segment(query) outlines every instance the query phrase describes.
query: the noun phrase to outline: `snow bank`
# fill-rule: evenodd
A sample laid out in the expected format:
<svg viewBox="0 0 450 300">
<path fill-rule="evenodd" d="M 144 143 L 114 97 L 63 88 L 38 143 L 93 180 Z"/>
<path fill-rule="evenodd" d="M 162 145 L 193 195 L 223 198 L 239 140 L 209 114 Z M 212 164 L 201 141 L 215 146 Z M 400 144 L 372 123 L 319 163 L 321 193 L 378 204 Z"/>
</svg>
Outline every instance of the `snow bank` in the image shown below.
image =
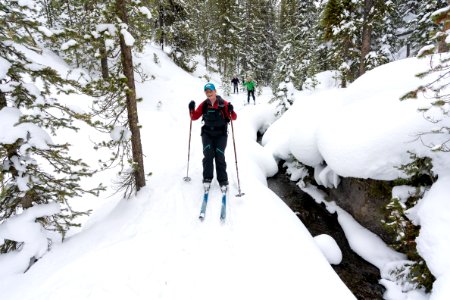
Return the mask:
<svg viewBox="0 0 450 300">
<path fill-rule="evenodd" d="M 416 206 L 407 212 L 410 219 L 421 227 L 420 234 L 416 241 L 419 253 L 425 259 L 430 270 L 437 278 L 430 299 L 449 299 L 450 258 L 450 236 L 447 229 L 450 228 L 450 205 L 448 200 L 450 193 L 450 157 L 447 153 L 430 151 L 425 145 L 437 147 L 448 138 L 448 133 L 417 138 L 419 133 L 431 131 L 442 126 L 449 126 L 450 120 L 446 114 L 449 110 L 448 105 L 438 108 L 432 107 L 431 100 L 420 95 L 417 100 L 399 101 L 400 97 L 419 86 L 431 81 L 436 74 L 421 80 L 415 75 L 429 69 L 430 59 L 409 58 L 384 65 L 368 72 L 345 89 L 322 90 L 314 93 L 298 92 L 293 107 L 270 127 L 263 141 L 265 147 L 271 151 L 275 157 L 289 160 L 290 154 L 303 164 L 314 167 L 316 181 L 325 186 L 335 186 L 338 181 L 336 176 L 390 180 L 406 176 L 398 167 L 410 161 L 408 150 L 420 156 L 427 156 L 433 158 L 433 171 L 439 175 L 439 179 Z M 422 291 L 410 291 L 405 293 L 388 280 L 390 268 L 404 260 L 401 255 L 388 249 L 376 236 L 369 238 L 370 242 L 363 240 L 372 234 L 361 227 L 354 225 L 347 213 L 331 205 L 327 204 L 330 209 L 338 212 L 340 222 L 353 249 L 368 261 L 379 267 L 383 277 L 382 283 L 390 289 L 385 296 L 386 299 L 424 299 L 428 296 Z M 413 189 L 409 187 L 397 187 L 392 195 L 404 202 Z M 317 199 L 321 197 L 320 193 L 302 185 L 303 189 Z M 418 108 L 432 108 L 424 114 L 419 113 Z M 439 122 L 433 125 L 427 118 Z"/>
<path fill-rule="evenodd" d="M 330 236 L 325 234 L 321 234 L 321 235 L 316 236 L 315 235 L 314 240 L 330 264 L 335 264 L 335 265 L 339 264 L 342 260 L 342 253 L 339 247 L 334 239 Z"/>
<path fill-rule="evenodd" d="M 59 204 L 53 202 L 52 204 L 36 205 L 28 209 L 23 212 L 8 219 L 0 225 L 0 244 L 3 244 L 5 239 L 24 243 L 23 248 L 20 250 L 0 255 L 0 277 L 7 275 L 24 272 L 28 267 L 32 258 L 39 259 L 48 251 L 48 242 L 46 232 L 40 224 L 36 222 L 37 218 L 53 215 L 59 213 L 60 209 Z"/>
<path fill-rule="evenodd" d="M 22 140 L 27 141 L 27 145 L 24 145 L 24 147 L 34 146 L 40 149 L 48 149 L 48 145 L 53 143 L 52 142 L 51 138 L 47 132 L 38 126 L 34 124 L 30 123 L 24 123 L 18 124 L 19 120 L 22 115 L 19 109 L 9 107 L 5 107 L 0 110 L 0 128 L 3 128 L 0 132 L 0 143 L 7 144 L 11 144 L 15 142 L 19 139 L 24 139 Z"/>
<path fill-rule="evenodd" d="M 419 86 L 421 81 L 414 75 L 427 68 L 427 61 L 411 58 L 384 65 L 368 72 L 353 83 L 346 89 L 330 89 L 311 94 L 300 92 L 296 94 L 296 101 L 291 109 L 269 128 L 268 133 L 264 138 L 263 143 L 277 157 L 285 159 L 291 154 L 302 163 L 314 167 L 324 163 L 340 176 L 389 180 L 406 176 L 396 167 L 409 162 L 408 150 L 424 153 L 423 145 L 416 140 L 418 132 L 432 129 L 433 125 L 425 120 L 417 111 L 418 101 L 399 101 L 400 97 L 410 90 Z"/>
</svg>

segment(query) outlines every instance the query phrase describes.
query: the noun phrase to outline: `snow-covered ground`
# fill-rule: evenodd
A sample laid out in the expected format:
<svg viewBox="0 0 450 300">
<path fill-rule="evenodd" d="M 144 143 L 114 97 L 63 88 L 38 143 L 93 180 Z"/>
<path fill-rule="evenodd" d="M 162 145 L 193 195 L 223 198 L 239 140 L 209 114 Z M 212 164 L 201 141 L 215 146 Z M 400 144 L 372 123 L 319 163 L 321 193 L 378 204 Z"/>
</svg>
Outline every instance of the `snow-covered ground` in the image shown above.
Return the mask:
<svg viewBox="0 0 450 300">
<path fill-rule="evenodd" d="M 238 187 L 231 129 L 226 152 L 230 185 L 227 218 L 225 225 L 219 222 L 220 192 L 216 181 L 212 186 L 205 222 L 197 220 L 202 197 L 200 120 L 193 123 L 189 176 L 193 179 L 188 184 L 182 180 L 186 175 L 189 131 L 188 102 L 193 99 L 198 103 L 204 99 L 202 66 L 193 76 L 179 69 L 156 47 L 149 46 L 138 58 L 144 71 L 157 79 L 137 85 L 139 95 L 145 100 L 138 105 L 146 172 L 151 174 L 145 188 L 133 199 L 121 201 L 118 195 L 111 197 L 73 199 L 73 206 L 96 209 L 80 233 L 75 232 L 62 244 L 57 244 L 26 273 L 12 274 L 6 270 L 0 281 L 0 299 L 302 299 L 355 299 L 351 293 L 328 264 L 340 262 L 340 253 L 332 239 L 321 236 L 314 239 L 289 208 L 267 188 L 266 178 L 277 172 L 276 159 L 293 155 L 302 163 L 315 167 L 317 180 L 326 186 L 338 185 L 340 176 L 382 179 L 392 179 L 402 175 L 395 167 L 409 160 L 406 150 L 415 150 L 420 154 L 429 153 L 428 149 L 413 140 L 416 132 L 431 127 L 416 111 L 417 102 L 398 102 L 398 97 L 416 86 L 419 80 L 413 77 L 427 62 L 410 59 L 396 62 L 369 72 L 346 89 L 333 88 L 333 84 L 324 82 L 318 91 L 297 92 L 295 105 L 280 119 L 274 120 L 275 107 L 268 103 L 271 93 L 266 87 L 257 99 L 257 105 L 244 105 L 247 97 L 243 93 L 224 98 L 233 103 L 238 114 L 234 125 L 241 191 L 246 192 L 244 197 L 235 197 Z M 411 213 L 411 218 L 423 227 L 417 245 L 437 279 L 431 299 L 445 299 L 449 297 L 450 260 L 446 256 L 450 243 L 447 230 L 450 222 L 448 171 L 448 156 L 435 155 L 439 180 Z M 402 292 L 382 271 L 405 257 L 391 250 L 377 237 L 357 224 L 349 215 L 332 203 L 327 203 L 329 210 L 336 211 L 352 247 L 364 258 L 380 268 L 387 289 L 386 299 L 428 299 L 421 291 Z M 93 163 L 98 158 L 90 152 L 89 139 L 100 138 L 99 134 L 83 127 L 82 133 L 73 138 L 74 151 Z M 323 201 L 323 196 L 314 186 L 301 186 L 318 201 Z M 107 179 L 107 185 L 113 178 L 113 173 L 103 173 L 91 180 L 91 184 Z M 64 68 L 62 61 L 47 53 L 42 59 Z M 262 147 L 256 141 L 256 131 L 268 129 Z M 77 97 L 78 105 L 88 102 L 87 98 Z M 153 52 L 159 56 L 159 63 L 154 63 Z M 219 86 L 218 77 L 211 80 Z"/>
<path fill-rule="evenodd" d="M 421 226 L 420 234 L 416 241 L 419 254 L 425 259 L 430 270 L 437 279 L 431 295 L 424 295 L 419 290 L 403 293 L 388 282 L 388 271 L 405 258 L 388 250 L 379 252 L 383 247 L 373 239 L 370 243 L 359 238 L 360 230 L 353 226 L 349 229 L 347 220 L 348 214 L 335 207 L 333 202 L 327 203 L 320 192 L 314 187 L 305 185 L 301 180 L 298 185 L 320 202 L 325 202 L 331 211 L 337 211 L 340 222 L 353 249 L 361 256 L 379 268 L 383 278 L 382 282 L 388 289 L 385 299 L 435 299 L 450 299 L 450 293 L 450 234 L 448 230 L 450 226 L 450 154 L 441 152 L 434 152 L 429 148 L 448 140 L 448 133 L 430 135 L 417 139 L 419 132 L 429 132 L 441 126 L 449 126 L 450 120 L 447 115 L 450 108 L 447 103 L 441 109 L 433 107 L 424 114 L 418 112 L 418 108 L 431 107 L 432 98 L 426 98 L 421 95 L 415 100 L 399 101 L 400 97 L 419 86 L 431 81 L 432 76 L 424 81 L 414 75 L 429 69 L 430 59 L 409 58 L 387 64 L 370 71 L 358 79 L 346 89 L 333 88 L 334 80 L 331 73 L 321 74 L 324 82 L 317 91 L 297 92 L 296 101 L 290 110 L 272 125 L 264 135 L 263 145 L 277 157 L 289 160 L 291 155 L 303 164 L 314 167 L 316 181 L 327 187 L 338 186 L 340 177 L 370 178 L 384 180 L 391 180 L 405 176 L 398 167 L 411 161 L 408 150 L 420 156 L 427 156 L 433 158 L 433 172 L 438 175 L 438 180 L 417 205 L 408 211 L 408 217 L 416 224 Z M 303 170 L 293 170 L 293 180 L 301 179 Z M 424 117 L 430 117 L 441 122 L 435 123 L 427 121 Z M 403 287 L 404 292 L 409 288 Z"/>
<path fill-rule="evenodd" d="M 266 177 L 277 172 L 277 165 L 272 155 L 256 142 L 256 131 L 273 121 L 273 107 L 266 104 L 270 90 L 260 97 L 257 106 L 244 106 L 244 94 L 227 98 L 235 105 L 238 117 L 234 125 L 241 188 L 245 197 L 234 197 L 238 190 L 231 134 L 226 152 L 230 185 L 227 219 L 225 225 L 219 222 L 220 194 L 216 181 L 212 186 L 206 218 L 203 223 L 197 220 L 202 197 L 200 121 L 193 124 L 189 176 L 193 179 L 189 184 L 182 180 L 186 174 L 189 125 L 187 105 L 192 98 L 198 103 L 204 99 L 203 89 L 204 81 L 179 69 L 159 50 L 150 46 L 139 58 L 145 71 L 155 75 L 157 79 L 138 85 L 138 92 L 144 99 L 139 108 L 146 172 L 154 174 L 148 179 L 147 186 L 132 200 L 101 199 L 97 205 L 94 198 L 90 198 L 91 206 L 99 207 L 81 232 L 73 235 L 62 244 L 57 244 L 26 273 L 4 276 L 0 282 L 0 299 L 245 299 L 328 299 L 334 297 L 341 299 L 354 299 L 353 295 L 337 276 L 305 227 L 283 202 L 266 187 Z M 87 155 L 91 146 L 79 137 L 75 147 Z M 153 61 L 153 52 L 159 56 L 159 65 Z M 79 207 L 90 206 L 85 200 Z M 90 139 L 96 134 L 89 132 Z"/>
</svg>

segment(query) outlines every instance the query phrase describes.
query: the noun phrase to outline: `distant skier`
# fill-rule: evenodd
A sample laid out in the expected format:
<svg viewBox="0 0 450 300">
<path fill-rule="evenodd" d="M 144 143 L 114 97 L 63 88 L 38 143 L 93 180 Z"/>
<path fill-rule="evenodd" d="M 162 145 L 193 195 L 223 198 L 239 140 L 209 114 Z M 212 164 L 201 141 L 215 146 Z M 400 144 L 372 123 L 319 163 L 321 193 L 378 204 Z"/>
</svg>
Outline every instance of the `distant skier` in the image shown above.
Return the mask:
<svg viewBox="0 0 450 300">
<path fill-rule="evenodd" d="M 243 84 L 247 89 L 248 94 L 248 98 L 247 99 L 249 105 L 250 101 L 250 95 L 252 96 L 254 103 L 255 104 L 256 104 L 255 97 L 255 93 L 254 95 L 256 85 L 255 81 L 253 81 L 252 77 L 250 77 L 246 79 Z"/>
<path fill-rule="evenodd" d="M 226 191 L 228 187 L 228 178 L 226 169 L 225 150 L 227 144 L 228 132 L 228 123 L 230 119 L 236 120 L 237 116 L 233 109 L 233 105 L 223 99 L 217 93 L 214 84 L 208 82 L 204 87 L 204 91 L 207 98 L 196 109 L 194 100 L 189 103 L 189 109 L 191 120 L 197 120 L 203 115 L 204 126 L 202 126 L 201 131 L 204 158 L 203 159 L 203 182 L 205 186 L 205 190 L 208 189 L 213 178 L 214 164 L 215 159 L 217 179 L 222 191 Z"/>
<path fill-rule="evenodd" d="M 238 93 L 238 85 L 240 82 L 240 81 L 236 75 L 231 81 L 233 85 L 233 93 L 239 94 Z"/>
</svg>

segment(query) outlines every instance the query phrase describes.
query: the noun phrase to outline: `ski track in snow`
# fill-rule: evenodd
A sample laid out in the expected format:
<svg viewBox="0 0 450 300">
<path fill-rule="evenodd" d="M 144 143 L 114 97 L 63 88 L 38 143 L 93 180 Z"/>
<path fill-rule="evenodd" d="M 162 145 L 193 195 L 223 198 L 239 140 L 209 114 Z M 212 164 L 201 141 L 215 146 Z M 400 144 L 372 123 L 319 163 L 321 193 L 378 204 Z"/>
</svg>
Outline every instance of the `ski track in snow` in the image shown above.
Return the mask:
<svg viewBox="0 0 450 300">
<path fill-rule="evenodd" d="M 269 154 L 257 153 L 253 149 L 263 149 L 254 141 L 244 141 L 248 132 L 256 137 L 252 121 L 252 111 L 258 111 L 268 100 L 268 93 L 257 97 L 257 105 L 244 106 L 246 93 L 224 97 L 234 104 L 239 119 L 234 123 L 239 164 L 241 188 L 246 194 L 242 199 L 235 196 L 238 191 L 231 128 L 226 151 L 227 167 L 230 184 L 227 206 L 227 219 L 223 225 L 220 221 L 221 192 L 215 180 L 211 187 L 205 221 L 198 220 L 202 199 L 202 151 L 200 135 L 201 121 L 193 122 L 189 176 L 193 179 L 187 183 L 182 180 L 186 175 L 189 122 L 187 104 L 191 98 L 196 99 L 197 106 L 204 97 L 202 89 L 203 81 L 178 70 L 161 55 L 161 64 L 166 64 L 169 79 L 163 82 L 153 81 L 138 86 L 139 93 L 145 95 L 139 109 L 146 173 L 152 172 L 145 187 L 136 198 L 119 202 L 104 219 L 99 218 L 80 234 L 74 236 L 61 245 L 57 245 L 25 274 L 9 277 L 0 284 L 0 299 L 171 299 L 330 299 L 354 299 L 320 252 L 304 226 L 282 201 L 264 186 L 269 166 L 258 166 L 257 160 Z M 183 82 L 183 88 L 172 89 L 174 81 Z M 162 101 L 161 109 L 156 109 L 158 101 Z"/>
</svg>

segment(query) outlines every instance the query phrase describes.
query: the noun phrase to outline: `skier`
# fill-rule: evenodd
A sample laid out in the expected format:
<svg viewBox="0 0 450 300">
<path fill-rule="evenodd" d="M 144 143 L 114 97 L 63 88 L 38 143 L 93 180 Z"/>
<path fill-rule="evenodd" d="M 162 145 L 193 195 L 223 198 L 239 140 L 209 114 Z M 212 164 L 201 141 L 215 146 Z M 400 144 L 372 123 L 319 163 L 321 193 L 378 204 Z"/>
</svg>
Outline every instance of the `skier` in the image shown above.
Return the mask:
<svg viewBox="0 0 450 300">
<path fill-rule="evenodd" d="M 240 81 L 236 75 L 231 81 L 233 85 L 233 93 L 239 94 L 238 93 L 238 85 L 240 82 Z"/>
<path fill-rule="evenodd" d="M 250 96 L 251 94 L 254 102 L 254 104 L 256 104 L 254 92 L 255 92 L 255 88 L 256 84 L 253 80 L 252 77 L 249 77 L 243 84 L 247 89 L 248 94 L 248 98 L 247 99 L 249 105 L 250 101 Z"/>
<path fill-rule="evenodd" d="M 213 173 L 214 167 L 213 162 L 215 161 L 217 178 L 222 192 L 226 192 L 228 188 L 228 178 L 226 170 L 225 151 L 228 136 L 228 123 L 230 118 L 235 121 L 237 117 L 232 104 L 224 100 L 218 94 L 213 83 L 207 83 L 204 87 L 204 91 L 207 98 L 196 109 L 194 100 L 189 103 L 189 108 L 191 120 L 196 120 L 203 116 L 204 125 L 202 126 L 201 131 L 204 158 L 203 159 L 203 181 L 205 190 L 209 190 L 210 185 L 213 178 Z"/>
</svg>

